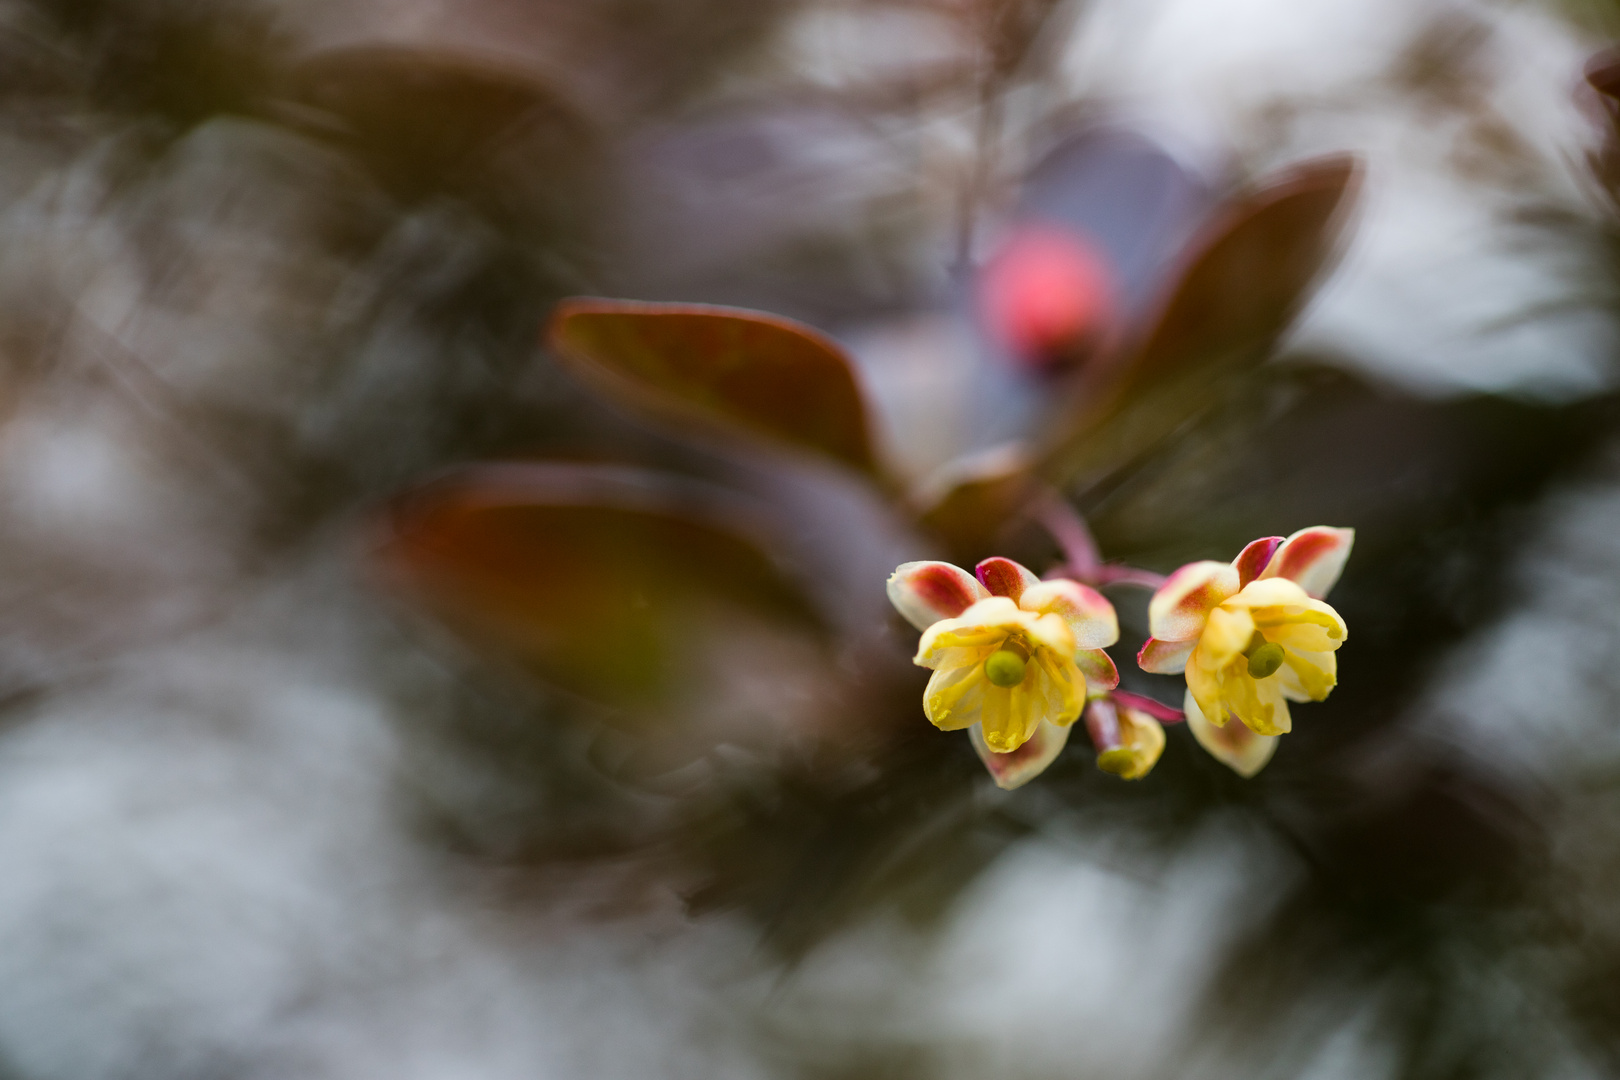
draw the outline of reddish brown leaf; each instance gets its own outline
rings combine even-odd
[[[1119,366],[1111,386],[1096,388],[1072,427],[1057,440],[1046,457],[1042,473],[1054,482],[1094,481],[1147,450],[1206,408],[1225,379],[1266,359],[1299,310],[1334,251],[1361,173],[1355,159],[1340,155],[1304,164],[1275,177],[1233,204],[1206,233],[1168,294],[1157,319]]]
[[[1590,58],[1585,67],[1585,78],[1589,85],[1600,93],[1611,99],[1620,100],[1620,50],[1610,48]]]
[[[876,472],[865,404],[850,364],[837,343],[794,321],[754,312],[705,306],[575,298],[559,304],[548,334],[553,348],[581,377],[612,398],[647,416],[744,432],[823,454],[867,472]]]
[[[1338,212],[1360,173],[1354,158],[1338,156],[1303,165],[1268,181],[1253,194],[1236,202],[1216,223],[1170,293],[1162,313],[1130,364],[1130,380],[1138,384],[1159,378],[1175,368],[1232,355],[1265,351],[1287,329],[1334,247],[1342,217]]]
[[[390,576],[457,629],[516,658],[565,689],[614,706],[632,709],[656,703],[679,688],[718,606],[747,609],[766,618],[816,625],[806,601],[766,552],[767,540],[747,511],[707,485],[619,467],[548,464],[502,464],[466,468],[403,498],[396,506],[381,556]]]

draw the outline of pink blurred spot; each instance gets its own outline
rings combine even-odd
[[[1037,367],[1053,367],[1081,359],[1088,344],[1103,328],[1114,308],[1112,274],[1104,256],[1080,235],[1054,226],[1028,226],[1014,233],[997,252],[981,273],[979,297],[982,315],[993,336],[1025,363]]]

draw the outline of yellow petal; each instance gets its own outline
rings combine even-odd
[[[1031,706],[1030,693],[1021,686],[1010,690],[993,686],[987,680],[982,683],[983,702],[980,722],[986,744],[995,753],[1006,753],[1017,749],[1029,739],[1039,724],[1041,718]]]
[[[1185,669],[1188,692],[1195,697],[1203,713],[1212,725],[1221,726],[1227,723],[1228,717],[1226,708],[1222,700],[1219,671],[1205,668],[1190,662]]]
[[[991,596],[977,602],[963,612],[958,621],[969,623],[1008,625],[1021,625],[1028,620],[1028,613],[1022,611],[1013,600],[1005,597]]]
[[[1033,618],[1025,631],[1029,639],[1039,646],[1049,649],[1065,657],[1072,657],[1076,648],[1074,636],[1064,618],[1057,614],[1045,614]]]
[[[981,727],[976,726],[970,729],[972,744],[998,787],[1007,790],[1016,789],[1039,775],[1059,756],[1069,737],[1070,728],[1043,723],[1029,740],[1017,749],[1007,753],[995,753],[986,743]]]
[[[1189,689],[1184,704],[1188,726],[1198,743],[1215,758],[1245,778],[1253,777],[1266,765],[1276,750],[1279,739],[1255,734],[1243,725],[1233,724],[1220,728],[1210,723]]]
[[[1274,677],[1258,680],[1251,677],[1244,666],[1235,664],[1224,673],[1222,684],[1222,699],[1232,714],[1251,730],[1260,735],[1275,736],[1287,733],[1291,728],[1291,716],[1281,683]]]
[[[1106,647],[1118,641],[1119,633],[1117,616],[1112,604],[1096,590],[1071,580],[1054,580],[1041,583],[1025,590],[1018,603],[1022,609],[1040,614],[1057,614],[1066,621],[1078,648],[1093,649]]]
[[[944,620],[932,625],[922,635],[914,661],[919,666],[934,668],[963,665],[968,662],[967,654],[955,650],[987,653],[998,647],[1012,629],[1022,628],[1033,619],[1030,615],[1021,611],[1009,599],[992,597],[974,604],[960,618]]]
[[[1325,699],[1336,684],[1336,654],[1332,652],[1310,652],[1291,649],[1285,649],[1283,670],[1278,672],[1286,696],[1295,696],[1290,691],[1297,692],[1296,700],[1320,701]]]
[[[1078,719],[1084,707],[1088,690],[1086,677],[1074,661],[1062,655],[1042,650],[1033,655],[1029,674],[1026,678],[1024,686],[1030,688],[1033,708],[1037,710],[1041,719],[1059,726],[1068,726]]]
[[[1233,665],[1221,674],[1220,700],[1227,713],[1258,733],[1265,734],[1278,734],[1269,730],[1271,717],[1265,714],[1256,682],[1245,670],[1237,670],[1238,665]]]
[[[1305,606],[1271,607],[1254,607],[1251,612],[1257,626],[1267,638],[1289,647],[1316,652],[1336,650],[1344,644],[1348,637],[1347,625],[1335,609],[1321,601],[1309,600]]]
[[[1274,578],[1255,580],[1226,601],[1223,606],[1230,608],[1239,607],[1305,606],[1311,603],[1311,599],[1300,586],[1287,578]]]
[[[979,722],[984,704],[984,691],[990,685],[983,675],[982,665],[974,665],[937,669],[930,679],[924,695],[924,709],[927,719],[942,730],[959,730]]]
[[[1221,670],[1243,653],[1254,633],[1255,625],[1247,609],[1222,606],[1211,612],[1189,667],[1196,666],[1213,671]]]

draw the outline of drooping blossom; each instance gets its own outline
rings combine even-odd
[[[1337,680],[1336,652],[1348,636],[1344,620],[1322,599],[1340,576],[1353,544],[1354,530],[1313,526],[1285,538],[1271,537],[1254,541],[1230,564],[1208,561],[1192,563],[1176,571],[1154,595],[1149,606],[1150,637],[1137,657],[1144,671],[1187,676],[1187,718],[1197,740],[1216,757],[1244,775],[1252,775],[1264,765],[1275,747],[1269,740],[1291,730],[1290,702],[1325,700]],[[1248,731],[1225,730],[1233,717]]]
[[[1097,754],[1096,763],[1098,768],[1127,780],[1144,778],[1156,764],[1166,745],[1163,723],[1180,723],[1184,718],[1181,711],[1147,697],[1118,690],[1096,696],[1089,704],[1085,716],[1085,724]]]
[[[1118,673],[1103,647],[1118,641],[1118,622],[1112,605],[1093,589],[1070,580],[1043,581],[1012,559],[990,558],[977,565],[975,575],[943,561],[902,564],[888,580],[888,594],[896,609],[923,633],[914,662],[933,671],[922,702],[928,719],[942,730],[970,729],[999,784],[1016,787],[1046,767],[1062,748],[1069,726],[1081,716],[1089,694],[1117,687]]]

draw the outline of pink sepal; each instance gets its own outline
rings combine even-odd
[[[969,730],[972,744],[997,786],[1005,790],[1011,790],[1024,785],[1046,770],[1060,754],[1067,742],[1070,730],[1068,726],[1059,726],[1043,721],[1029,740],[1013,751],[1004,754],[991,751],[983,737],[981,726],[976,724]]]
[[[1057,614],[1064,619],[1074,636],[1076,647],[1083,649],[1103,648],[1116,643],[1119,635],[1117,616],[1112,604],[1096,590],[1073,580],[1055,579],[1040,582],[1027,588],[1018,603],[1026,611]]]
[[[1276,551],[1284,542],[1284,538],[1279,536],[1260,538],[1248,544],[1233,562],[1233,566],[1238,570],[1240,589],[1261,576],[1270,563]]]
[[[937,561],[920,561],[901,564],[887,582],[887,592],[892,604],[915,627],[924,630],[940,621],[958,616],[969,607],[990,595],[971,574],[951,564]]]
[[[1175,571],[1149,600],[1149,629],[1154,638],[1164,641],[1183,641],[1201,634],[1210,611],[1239,591],[1238,572],[1232,564],[1209,561],[1202,561],[1188,564]]]
[[[1295,581],[1314,599],[1323,599],[1339,578],[1353,546],[1355,534],[1354,529],[1317,526],[1298,531],[1284,541],[1261,574],[1261,578],[1282,577]]]
[[[1003,557],[991,557],[980,562],[975,569],[976,578],[991,595],[1007,597],[1018,603],[1024,590],[1041,582],[1037,576],[1017,562]]]
[[[1164,641],[1150,637],[1144,643],[1137,656],[1138,665],[1142,670],[1157,674],[1180,674],[1184,672],[1187,662],[1198,642],[1197,636],[1180,641]]]
[[[1119,684],[1119,677],[1117,668],[1109,655],[1101,649],[1077,649],[1075,655],[1075,662],[1087,679],[1088,691],[1112,690]]]

